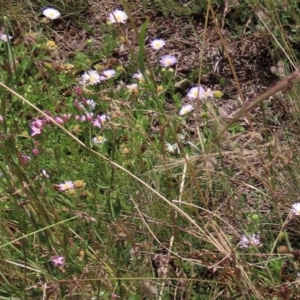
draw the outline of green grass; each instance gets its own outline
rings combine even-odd
[[[132,4],[119,3],[130,15],[126,24],[108,24],[105,20],[113,8],[104,1],[101,9],[94,2],[65,1],[50,2],[62,15],[56,20],[47,20],[41,16],[41,9],[50,3],[45,1],[10,3],[2,12],[2,31],[14,36],[13,40],[6,42],[0,41],[0,114],[3,118],[0,124],[0,225],[1,230],[0,257],[2,265],[0,272],[0,299],[157,299],[297,299],[298,289],[299,250],[298,217],[289,213],[293,203],[298,202],[299,158],[299,124],[298,87],[285,84],[289,89],[281,100],[274,96],[263,101],[257,94],[256,107],[250,112],[239,103],[237,91],[224,98],[218,90],[241,80],[238,76],[234,79],[219,77],[215,86],[207,80],[211,67],[203,51],[199,52],[200,69],[192,69],[185,75],[180,72],[182,56],[171,49],[180,62],[172,68],[164,68],[158,63],[162,54],[168,54],[169,41],[164,49],[156,52],[149,48],[149,41],[158,36],[149,36],[153,20],[138,16]],[[298,60],[297,45],[298,7],[295,0],[286,10],[279,1],[248,1],[229,7],[224,25],[231,30],[234,40],[242,40],[245,23],[252,18],[246,31],[250,35],[256,36],[255,25],[267,27],[270,51],[277,65],[276,59],[284,61],[287,74],[293,72]],[[184,5],[170,0],[166,3],[155,1],[151,10],[143,0],[140,8],[150,14],[152,8],[166,19],[194,18],[188,25],[208,20],[203,32],[195,34],[196,44],[204,48],[214,27],[214,34],[221,31],[212,20],[217,16],[221,21],[224,7],[220,1],[189,2]],[[190,88],[205,80],[205,91],[211,88],[215,96],[193,101],[194,111],[181,117],[179,113]],[[113,77],[94,85],[81,84],[82,75],[92,69],[101,74],[111,68],[116,72]],[[243,117],[229,126],[233,111],[222,112],[220,107],[235,99]],[[239,248],[241,235],[260,235],[261,245]],[[220,47],[226,61],[233,58],[223,49],[228,41],[219,35]],[[259,21],[258,10],[275,12],[267,19]],[[92,122],[105,115],[109,116],[98,127]],[[94,20],[90,13],[99,8],[99,20]],[[142,81],[132,77],[139,69],[143,77]],[[52,259],[60,256],[64,262],[59,266]],[[95,107],[88,106],[86,99],[95,101]],[[69,188],[61,184],[70,181],[74,184]],[[173,152],[166,149],[166,143],[175,148]],[[137,83],[131,91],[125,85]],[[83,27],[86,35],[80,36]]]

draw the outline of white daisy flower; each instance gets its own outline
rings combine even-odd
[[[171,154],[175,154],[177,152],[179,155],[180,153],[180,149],[177,143],[171,144],[167,142],[165,142],[165,147],[167,152]]]
[[[251,246],[255,246],[258,247],[262,245],[260,240],[260,236],[257,234],[254,234],[250,235],[243,235],[242,234],[241,239],[238,245],[241,248],[247,248]]]
[[[151,41],[150,45],[153,50],[159,50],[165,46],[165,41],[162,39],[156,39],[152,41]]]
[[[57,185],[57,188],[61,191],[66,191],[72,189],[74,189],[74,185],[72,181],[66,181],[63,183],[61,183]]]
[[[110,13],[108,17],[108,21],[111,23],[125,23],[128,18],[127,14],[124,11],[117,9],[115,10],[111,13]]]
[[[160,64],[164,67],[170,67],[176,64],[177,62],[177,61],[176,57],[175,57],[171,55],[166,55],[162,56],[160,60]]]
[[[180,116],[183,116],[194,110],[194,107],[190,104],[185,104],[187,105],[183,105],[180,110],[179,113]]]
[[[52,20],[56,19],[61,15],[59,11],[53,8],[48,8],[44,9],[42,13],[43,13],[43,15]]]
[[[5,42],[6,42],[14,37],[11,36],[3,33],[2,35],[1,33],[0,39]]]
[[[130,85],[126,85],[127,89],[131,90],[130,91],[134,90],[138,88],[138,85],[136,84],[128,84]]]
[[[205,95],[205,91],[203,87],[201,86],[197,87],[194,87],[190,89],[187,95],[188,98],[191,99],[202,99],[206,97]]]
[[[291,210],[291,212],[295,215],[300,215],[300,204],[299,202],[294,204],[293,203]]]
[[[93,138],[92,137],[92,142],[95,144],[102,144],[106,141],[108,140],[104,137],[102,136],[97,136]]]
[[[98,72],[94,70],[89,70],[91,71],[85,72],[82,76],[82,83],[88,85],[94,85],[102,81],[104,77],[99,75],[99,73]]]
[[[116,72],[117,71],[111,70],[106,70],[102,72],[103,74],[106,78],[107,79],[109,79],[115,76]]]

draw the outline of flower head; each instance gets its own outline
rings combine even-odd
[[[294,215],[300,215],[300,202],[296,203],[295,202],[292,206],[291,211]]]
[[[43,15],[52,20],[56,19],[61,15],[59,11],[53,8],[48,8],[44,9],[42,13],[43,13]]]
[[[59,116],[54,116],[53,118],[55,122],[61,125],[64,124],[64,120]]]
[[[162,56],[160,60],[160,64],[164,67],[170,67],[176,64],[177,62],[177,61],[176,57],[175,57],[171,55],[166,55]]]
[[[102,76],[100,76],[98,72],[94,70],[89,70],[91,71],[85,72],[82,76],[82,83],[88,85],[94,85],[105,79],[107,79]]]
[[[71,117],[72,116],[69,112],[68,114],[64,114],[60,117],[62,118],[64,123],[68,121]]]
[[[30,130],[30,135],[33,136],[41,134],[43,130],[43,128],[46,122],[43,120],[37,119],[39,120],[36,120],[32,122],[31,121]]]
[[[241,239],[238,245],[241,248],[247,248],[251,246],[255,246],[258,247],[262,245],[260,240],[260,236],[257,234],[254,234],[250,235],[243,235],[242,234]]]
[[[117,9],[115,10],[111,13],[110,13],[108,17],[108,21],[111,23],[125,23],[128,18],[127,14],[124,11]]]
[[[40,152],[39,151],[37,148],[33,148],[32,150],[32,154],[35,155],[39,155]]]
[[[171,144],[167,142],[165,142],[166,151],[171,154],[175,154],[177,152],[179,155],[180,153],[180,149],[177,143]]]
[[[165,41],[162,39],[153,39],[155,40],[151,41],[150,45],[153,50],[159,50],[165,46]]]
[[[66,191],[72,189],[74,189],[74,185],[72,181],[66,181],[63,183],[61,183],[57,185],[57,188],[61,191]]]
[[[201,86],[197,86],[199,87],[194,87],[190,89],[187,95],[188,98],[191,99],[201,99],[211,97],[213,97],[213,93],[210,88],[205,91],[205,89]]]
[[[109,118],[107,115],[103,114],[102,115],[98,115],[92,122],[92,124],[94,127],[98,127],[101,128],[102,124],[110,119]]]
[[[31,157],[27,155],[21,155],[20,160],[22,164],[27,165],[31,159]]]
[[[54,267],[57,267],[65,265],[65,258],[62,256],[53,256],[55,257],[51,257],[51,262],[53,263]]]
[[[132,84],[130,84],[126,85],[127,89],[131,91],[137,89],[138,87],[138,85],[134,83]]]
[[[82,103],[77,102],[75,103],[78,107],[80,109],[85,111],[86,112],[87,112],[86,107],[90,110],[94,110],[94,109],[96,106],[96,102],[94,100],[90,99],[84,99],[83,97],[82,102]]]
[[[52,40],[48,40],[46,44],[47,49],[51,50],[55,50],[57,47],[56,43]]]
[[[0,39],[5,42],[6,42],[14,37],[11,36],[9,35],[3,33],[3,34],[0,35]]]
[[[117,71],[111,70],[106,70],[102,72],[103,74],[106,78],[107,79],[109,79],[115,76],[116,72]]]
[[[194,110],[194,107],[190,104],[185,104],[187,105],[183,105],[180,110],[179,113],[180,116],[183,116],[187,114],[193,110]]]
[[[201,86],[197,87],[194,87],[190,89],[187,95],[188,98],[191,99],[203,99],[205,96],[205,91],[203,87]]]
[[[79,121],[83,122],[90,121],[90,123],[93,119],[94,113],[90,112],[91,113],[87,113],[84,115],[80,116],[76,116],[75,119],[77,121],[81,120]]]
[[[97,137],[92,138],[92,142],[95,144],[100,144],[104,143],[107,139],[105,137],[101,136],[95,136]]]
[[[86,185],[86,183],[82,180],[77,180],[75,181],[74,182],[74,188],[77,189],[81,189],[85,187]]]

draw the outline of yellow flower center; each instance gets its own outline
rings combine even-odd
[[[90,78],[90,82],[95,83],[97,81],[97,77],[95,76],[91,76]]]
[[[72,184],[70,183],[65,183],[63,187],[65,190],[71,189],[72,188]]]

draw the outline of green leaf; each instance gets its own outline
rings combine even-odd
[[[139,69],[142,74],[145,75],[145,46],[144,48],[146,32],[149,22],[149,20],[147,20],[142,26],[140,32],[138,40],[139,40],[139,50],[138,57]]]

